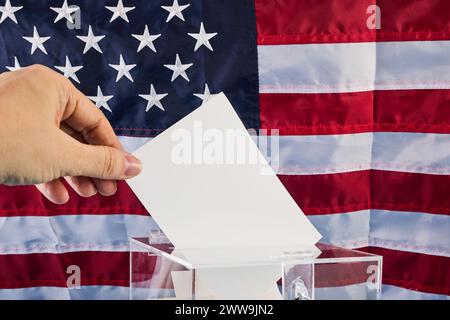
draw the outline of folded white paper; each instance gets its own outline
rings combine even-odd
[[[135,152],[136,156],[143,162],[143,170],[140,175],[128,181],[133,191],[177,249],[193,264],[203,264],[220,262],[227,256],[237,264],[245,261],[246,248],[261,248],[248,255],[256,261],[276,252],[270,252],[270,248],[311,248],[321,237],[291,197],[265,159],[224,94],[219,94],[168,129]],[[196,271],[200,280],[211,296],[222,298],[248,299],[254,297],[280,299],[276,284],[280,274],[279,266],[271,265],[256,268],[239,268],[209,269]],[[179,272],[174,280],[177,292],[185,292],[186,277]],[[214,255],[211,250],[198,251],[202,249],[223,248]],[[241,248],[234,252],[228,248]]]
[[[277,177],[261,153],[224,94],[219,94],[168,129],[137,150],[135,154],[143,163],[143,170],[140,175],[128,181],[132,189],[163,231],[177,248],[252,247],[277,246],[313,245],[320,239],[320,235],[304,215]],[[220,158],[224,159],[223,163],[210,163]],[[243,141],[246,146],[242,149],[237,145]],[[226,150],[220,151],[221,140]],[[214,150],[220,155],[214,156]],[[235,155],[230,155],[232,149]],[[233,157],[236,161],[229,161]]]

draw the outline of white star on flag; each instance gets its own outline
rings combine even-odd
[[[204,93],[202,94],[198,93],[193,95],[199,98],[203,101],[203,103],[207,102],[211,96],[209,88],[207,83],[205,84]]]
[[[0,6],[0,11],[2,14],[0,18],[0,23],[1,23],[7,19],[5,18],[10,18],[11,20],[17,24],[18,22],[15,16],[15,13],[23,8],[23,6],[12,6],[10,2],[10,0],[6,0],[6,1],[4,6]]]
[[[98,43],[100,41],[104,38],[105,38],[105,35],[97,36],[95,36],[92,30],[92,26],[89,26],[88,30],[88,34],[85,36],[77,36],[77,38],[86,43],[83,52],[84,55],[87,52],[92,48],[101,53],[103,53]]]
[[[51,7],[49,8],[58,14],[54,21],[54,23],[64,18],[71,23],[73,23],[73,19],[71,14],[79,10],[79,7],[69,7],[67,1],[68,0],[64,0],[62,7]]]
[[[131,82],[135,82],[134,81],[129,71],[136,67],[136,64],[133,64],[127,65],[124,60],[122,54],[120,54],[120,60],[118,65],[109,64],[109,66],[118,71],[116,82],[117,82],[124,76],[130,80]]]
[[[203,23],[201,23],[199,33],[189,33],[187,34],[197,40],[195,46],[194,51],[196,51],[203,45],[205,45],[209,50],[213,51],[213,49],[209,41],[211,39],[217,35],[218,34],[217,32],[213,33],[206,33],[204,27]]]
[[[6,69],[10,71],[14,71],[22,69],[21,68],[21,67],[18,60],[16,56],[14,58],[14,65],[13,67],[9,66],[6,66]]]
[[[186,73],[186,70],[191,67],[194,63],[186,64],[182,64],[178,54],[176,54],[176,60],[174,65],[163,65],[167,68],[173,71],[173,76],[172,74],[171,82],[173,82],[177,77],[181,75],[183,78],[189,82],[189,79]]]
[[[113,14],[110,21],[111,22],[118,18],[119,17],[126,21],[128,24],[129,22],[129,20],[127,16],[127,12],[128,12],[135,9],[135,7],[124,7],[122,0],[118,0],[118,3],[116,7],[110,6],[105,6],[105,8],[109,10],[114,13]]]
[[[83,66],[72,66],[72,65],[68,57],[66,55],[65,66],[56,66],[54,67],[63,73],[65,77],[70,78],[77,82],[77,83],[81,83],[76,75],[76,71],[77,72],[83,68]]]
[[[157,52],[153,42],[154,41],[162,35],[160,34],[150,35],[149,30],[147,25],[146,24],[144,32],[142,35],[136,34],[132,34],[133,37],[140,41],[139,48],[138,46],[137,52],[140,52],[143,48],[148,47],[152,50],[152,51]]]
[[[160,7],[169,12],[169,14],[166,20],[166,22],[168,22],[173,18],[176,16],[177,17],[183,21],[185,21],[182,11],[189,7],[191,5],[189,4],[185,5],[181,5],[181,7],[178,3],[178,0],[174,0],[172,6],[162,6]]]
[[[33,28],[33,36],[31,37],[25,37],[24,35],[23,39],[24,39],[32,44],[31,53],[32,54],[34,53],[36,49],[39,49],[47,55],[47,52],[43,44],[51,38],[50,36],[46,37],[40,37],[40,36],[35,26]]]
[[[153,84],[151,84],[150,89],[150,94],[139,94],[140,97],[148,101],[148,103],[146,108],[146,112],[147,112],[154,106],[155,106],[164,111],[165,111],[160,101],[162,99],[168,95],[167,93],[159,94],[157,94],[154,88]]]
[[[97,96],[88,96],[88,98],[92,100],[98,108],[101,108],[102,107],[110,112],[112,112],[112,111],[108,104],[108,101],[114,97],[112,95],[106,96],[104,96],[100,86],[97,86]]]

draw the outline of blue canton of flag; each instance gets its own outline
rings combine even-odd
[[[259,120],[256,34],[253,1],[187,0],[113,0],[103,1],[81,0],[55,0],[45,1],[23,0],[0,0],[0,68],[6,71],[38,63],[59,71],[67,77],[103,111],[119,135],[144,136],[155,136],[199,106],[211,94],[224,91],[248,128],[259,128]]]

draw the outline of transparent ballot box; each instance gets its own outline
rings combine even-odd
[[[315,248],[284,247],[220,248],[174,248],[165,236],[150,237],[144,238],[135,238],[130,240],[130,299],[251,299],[321,300],[328,299],[380,299],[381,291],[382,257],[360,251],[347,249],[319,243]]]

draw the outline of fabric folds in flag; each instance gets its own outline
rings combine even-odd
[[[300,207],[324,236],[322,241],[349,248],[357,248],[383,256],[383,296],[388,299],[447,299],[450,294],[450,77],[450,2],[442,0],[250,0],[230,1],[208,0],[158,0],[154,1],[124,0],[89,1],[85,0],[0,0],[0,70],[4,72],[37,63],[46,65],[64,74],[104,112],[126,149],[131,152],[195,109],[212,94],[224,91],[248,129],[279,130],[279,145],[277,174]],[[128,238],[142,236],[158,226],[125,183],[120,183],[115,197],[79,198],[72,190],[70,202],[60,206],[52,205],[32,187],[0,187],[0,299],[128,299]],[[78,265],[82,271],[81,289],[67,288],[68,267]]]

